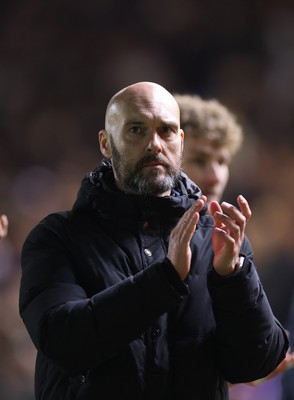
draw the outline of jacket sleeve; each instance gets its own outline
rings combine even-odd
[[[211,295],[213,310],[216,322],[216,350],[225,379],[232,383],[249,382],[266,376],[275,369],[285,356],[288,346],[288,339],[285,331],[273,314],[255,267],[253,263],[251,247],[247,238],[245,238],[242,254],[246,257],[243,266],[238,272],[228,277],[220,277],[213,268],[210,272],[208,279],[208,287]]]
[[[111,287],[101,291],[89,298],[76,275],[70,253],[60,231],[62,223],[61,219],[55,216],[39,224],[29,235],[24,244],[22,251],[22,275],[20,291],[20,313],[33,342],[38,350],[62,369],[71,375],[75,375],[100,364],[108,360],[125,346],[142,335],[151,324],[164,313],[176,307],[188,293],[188,289],[167,259],[161,263],[155,264],[133,276],[127,277]]]
[[[294,369],[293,367],[283,373],[282,382],[282,400],[290,400],[294,398]],[[294,291],[293,294],[291,298],[290,306],[290,310],[288,318],[287,327],[289,334],[291,352],[294,348]]]

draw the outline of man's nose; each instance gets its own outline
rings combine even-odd
[[[160,153],[162,150],[161,140],[160,137],[157,132],[156,132],[152,133],[152,134],[147,148],[149,152]]]

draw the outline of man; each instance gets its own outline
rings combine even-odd
[[[251,213],[248,203],[242,196],[238,196],[238,208],[226,203],[210,202],[210,216],[205,215],[206,198],[181,170],[184,133],[180,127],[179,108],[173,96],[160,85],[150,82],[139,82],[123,89],[111,98],[106,111],[105,128],[99,132],[100,149],[106,159],[84,179],[76,203],[71,211],[53,214],[47,217],[28,235],[22,251],[22,278],[20,292],[20,312],[38,352],[35,383],[37,399],[79,399],[164,400],[196,398],[203,400],[228,399],[227,381],[236,382],[260,378],[271,372],[285,356],[288,346],[287,336],[272,314],[253,264],[251,247],[245,233],[246,222]]]
[[[4,215],[0,215],[0,240],[7,236],[8,228],[8,220],[7,216],[3,214]]]
[[[173,95],[177,101],[180,108],[181,120],[181,127],[185,133],[185,145],[183,165],[183,169],[192,181],[196,182],[203,192],[207,197],[208,203],[212,200],[220,201],[229,179],[229,168],[231,160],[239,150],[243,142],[243,130],[232,113],[224,106],[214,99],[210,100],[204,100],[197,95],[179,94]]]

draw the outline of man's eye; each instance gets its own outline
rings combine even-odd
[[[132,127],[130,128],[130,132],[134,134],[140,134],[142,130],[141,127],[137,126]]]
[[[168,133],[172,133],[173,131],[173,129],[171,127],[167,126],[163,126],[161,129],[162,133],[166,133],[164,134]]]

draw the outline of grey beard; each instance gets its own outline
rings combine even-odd
[[[135,192],[143,196],[157,195],[171,190],[176,184],[178,180],[178,176],[172,172],[168,173],[165,177],[161,179],[157,179],[157,175],[159,175],[159,172],[155,172],[152,176],[144,177],[137,173],[125,179],[124,185],[133,192]]]
[[[175,186],[179,179],[180,171],[180,167],[182,160],[182,153],[181,155],[179,164],[179,168],[172,167],[161,159],[161,157],[151,154],[146,155],[145,157],[138,162],[133,171],[127,166],[129,165],[123,163],[121,155],[117,149],[111,135],[110,140],[112,151],[112,164],[115,171],[116,171],[117,177],[125,191],[139,194],[143,196],[158,195],[170,191]],[[154,171],[147,176],[143,176],[141,173],[141,168],[149,161],[156,161],[158,160],[166,167],[167,171],[166,175],[164,176],[158,171]]]

